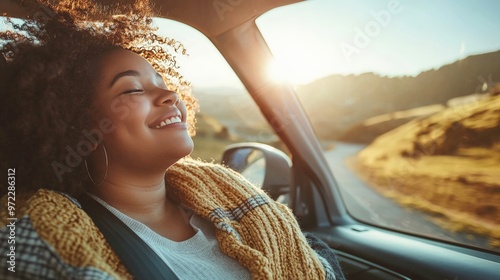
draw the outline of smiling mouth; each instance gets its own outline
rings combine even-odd
[[[166,119],[162,121],[161,122],[160,124],[155,126],[156,129],[160,128],[173,124],[182,122],[181,116],[179,115],[177,115]]]

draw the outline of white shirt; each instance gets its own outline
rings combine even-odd
[[[89,193],[89,195],[106,208],[136,233],[171,269],[176,274],[180,280],[209,279],[252,279],[249,271],[235,260],[229,257],[222,252],[215,237],[215,229],[211,222],[204,219],[196,215],[192,216],[190,223],[196,231],[195,235],[187,240],[179,242],[173,241],[158,234],[142,223],[129,217],[97,197]]]

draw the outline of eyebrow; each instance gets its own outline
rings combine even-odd
[[[125,76],[140,76],[140,74],[138,71],[134,70],[128,70],[117,74],[112,80],[109,85],[109,89],[110,88],[121,78]],[[161,74],[160,74],[157,72],[155,73],[157,77],[162,78]]]
[[[138,71],[132,70],[128,70],[117,74],[112,80],[109,85],[109,89],[110,88],[121,78],[125,76],[140,76],[140,73]]]

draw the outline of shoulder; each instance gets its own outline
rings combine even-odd
[[[165,178],[168,194],[176,200],[191,207],[194,204],[198,204],[201,202],[211,204],[211,209],[216,208],[216,205],[225,205],[229,207],[235,207],[246,200],[250,197],[259,196],[266,196],[262,190],[256,187],[240,174],[220,164],[208,163],[190,159],[186,159],[180,161],[169,168],[166,173]]]
[[[127,272],[92,221],[80,207],[78,202],[73,198],[64,194],[43,189],[27,197],[19,198],[16,202],[16,208],[15,217],[6,212],[0,213],[2,223],[8,222],[0,226],[0,232],[9,239],[4,241],[13,246],[0,246],[1,255],[11,254],[13,269],[16,270],[15,277],[28,278],[62,278],[83,279],[97,276],[104,279],[123,278],[118,275],[126,276]],[[0,267],[6,266],[11,267],[9,263],[3,262]]]
[[[57,224],[58,221],[65,221],[69,215],[71,215],[79,210],[80,206],[77,200],[65,194],[45,189],[41,189],[36,192],[20,195],[16,197],[8,197],[7,195],[1,198],[2,204],[7,205],[10,201],[13,207],[10,209],[4,209],[0,210],[0,226],[5,226],[4,221],[23,217],[27,217],[35,223],[42,224]]]
[[[167,171],[167,175],[171,174],[174,175],[182,175],[190,177],[207,176],[217,176],[215,177],[224,176],[233,176],[240,177],[238,173],[227,167],[223,165],[215,163],[206,162],[189,158],[186,158],[179,161],[175,164],[170,167]]]

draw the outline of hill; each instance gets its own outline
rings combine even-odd
[[[199,101],[200,107],[200,111],[205,115],[213,118],[220,122],[223,126],[227,128],[229,134],[236,136],[244,141],[254,141],[261,142],[278,141],[272,130],[252,98],[244,88],[234,88],[222,87],[220,88],[208,88],[194,89],[193,93]]]
[[[359,124],[353,126],[338,138],[341,138],[338,140],[345,142],[362,143],[369,144],[377,137],[412,120],[430,115],[436,113],[445,109],[446,107],[440,104],[434,104],[402,111],[398,111],[369,118]]]
[[[312,122],[320,138],[332,140],[340,139],[342,135],[354,126],[358,125],[368,118],[397,111],[401,111],[434,104],[445,104],[449,100],[456,97],[487,91],[489,85],[496,81],[500,81],[500,51],[471,56],[439,68],[426,71],[415,77],[386,77],[371,73],[344,76],[340,75],[334,75],[323,78],[304,86],[298,86],[297,91],[300,99],[308,112]]]
[[[196,119],[196,134],[193,138],[195,148],[190,157],[207,161],[219,161],[226,146],[238,142],[238,140],[235,136],[230,134],[226,126],[222,125],[218,120],[205,114],[197,114]]]
[[[490,237],[493,245],[500,246],[500,95],[492,95],[465,105],[449,108],[423,119],[416,119],[378,137],[357,155],[357,165],[359,173],[382,193],[395,199],[400,203],[432,213],[440,224],[449,229],[470,231]]]

